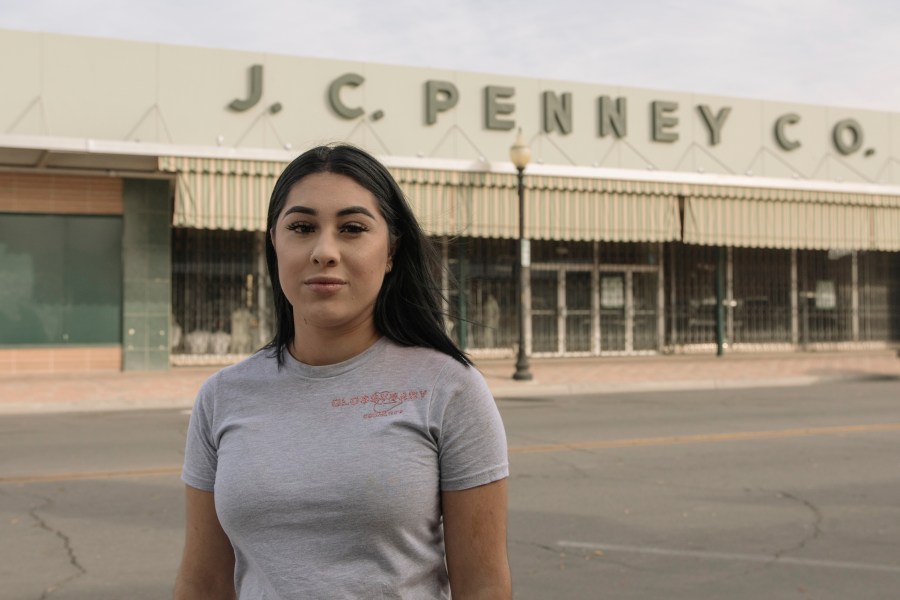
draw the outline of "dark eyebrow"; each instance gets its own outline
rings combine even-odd
[[[360,206],[352,206],[343,209],[337,212],[337,216],[340,217],[355,214],[362,214],[374,220],[376,217],[367,208]]]
[[[296,205],[285,210],[283,217],[284,218],[293,213],[300,213],[314,216],[318,213],[313,209],[308,207]]]
[[[370,210],[362,206],[350,206],[339,211],[335,214],[339,217],[356,214],[361,214],[373,219],[377,219]],[[293,213],[299,213],[315,216],[319,213],[314,209],[299,205],[295,205],[285,210],[283,218]]]

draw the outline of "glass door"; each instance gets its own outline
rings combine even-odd
[[[640,267],[632,268],[626,266],[612,270],[601,270],[598,278],[589,270],[561,266],[557,268],[531,269],[532,331],[532,353],[558,355],[586,355],[597,351],[596,329],[599,321],[599,352],[604,353],[624,353],[656,351],[659,343],[658,271]],[[599,314],[595,305],[599,292]]]
[[[615,271],[600,271],[600,340],[602,353],[625,353],[655,351],[659,346],[658,316],[659,312],[658,284],[659,276],[657,270],[631,269],[626,267]]]
[[[566,271],[565,279],[565,352],[590,352],[592,347],[591,273],[587,271]]]
[[[629,325],[626,310],[626,272],[602,272],[600,278],[600,339],[601,352],[623,352],[628,350],[626,342],[626,331]]]
[[[632,277],[633,317],[632,315],[633,347],[634,351],[658,350],[658,295],[658,272],[633,272]]]
[[[558,283],[559,271],[555,270],[531,269],[532,338],[532,353],[557,353],[559,349],[558,338],[559,334],[558,315],[559,310],[558,291]]]

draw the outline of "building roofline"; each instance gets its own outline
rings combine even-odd
[[[718,186],[745,187],[772,189],[821,191],[843,193],[900,196],[900,186],[872,183],[779,178],[710,173],[696,173],[532,163],[526,169],[526,174],[550,177],[563,177]],[[246,160],[276,162],[291,162],[299,153],[291,148],[282,150],[172,144],[13,134],[0,134],[0,149],[31,150],[68,153],[155,157],[170,156],[227,160]],[[387,167],[433,170],[511,174],[516,172],[511,162],[402,156],[378,156]],[[33,170],[26,166],[21,166],[21,170]]]

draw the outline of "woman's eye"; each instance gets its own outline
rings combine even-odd
[[[299,233],[311,233],[314,229],[313,225],[307,222],[297,221],[287,225],[287,228],[291,231]]]
[[[369,230],[368,228],[361,224],[355,223],[348,223],[341,226],[341,231],[352,234],[357,234],[362,233]]]

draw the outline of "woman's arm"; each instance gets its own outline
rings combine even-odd
[[[220,525],[215,509],[213,493],[186,486],[185,547],[175,586],[174,600],[230,600],[236,598],[234,587],[234,554],[230,541]]]
[[[467,490],[442,492],[442,503],[446,557],[453,600],[509,600],[511,596],[511,580],[507,552],[507,479],[501,480]]]

